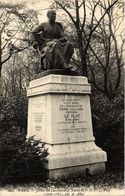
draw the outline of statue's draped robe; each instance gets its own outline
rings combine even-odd
[[[73,53],[73,48],[71,44],[64,38],[64,33],[63,28],[61,24],[56,22],[53,24],[47,23],[47,22],[39,25],[32,33],[32,39],[34,46],[38,51],[41,57],[41,61],[42,61],[44,65],[43,69],[60,69],[65,67],[65,64],[69,63],[71,57]],[[36,44],[37,43],[39,44]]]

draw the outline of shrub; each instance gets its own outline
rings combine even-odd
[[[5,97],[0,97],[0,132],[1,130],[0,135],[2,132],[2,134],[9,130],[14,126],[14,127],[18,127],[20,130],[25,131],[27,126],[27,100],[26,95],[19,96],[15,95],[17,96]]]
[[[96,140],[96,144],[100,147],[107,152],[108,160],[107,164],[107,168],[118,169],[116,170],[123,169],[124,165],[124,122],[123,118],[124,114],[124,99],[122,90],[120,90],[116,98],[111,101],[109,99],[99,92],[97,90],[93,89],[92,96],[92,107],[93,121],[94,135]]]
[[[19,180],[25,180],[23,179],[30,180],[32,179],[36,176],[40,175],[42,176],[44,171],[43,166],[43,162],[48,154],[46,149],[45,148],[43,143],[39,140],[35,140],[34,137],[26,138],[24,134],[14,128],[10,131],[8,131],[1,136],[0,143],[0,180],[1,182],[5,182],[8,180]]]

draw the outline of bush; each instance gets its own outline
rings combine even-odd
[[[15,180],[30,180],[39,175],[43,176],[44,169],[43,168],[43,162],[48,154],[46,149],[45,148],[43,143],[39,140],[34,140],[34,136],[26,139],[25,135],[19,131],[18,131],[13,127],[12,131],[8,131],[1,136],[0,143],[0,181],[3,182],[7,182],[7,180]]]
[[[27,100],[26,95],[17,96],[16,94],[16,96],[6,97],[0,97],[0,134],[2,134],[11,129],[12,129],[13,126],[18,128],[19,129],[23,131],[25,131],[27,127]]]
[[[96,144],[100,147],[107,152],[108,159],[107,166],[108,169],[114,169],[118,170],[124,168],[124,120],[123,115],[124,117],[124,110],[123,112],[124,106],[124,99],[122,91],[119,91],[118,95],[114,100],[110,101],[109,99],[99,92],[97,90],[93,89],[92,96],[92,107],[93,121],[94,135],[96,140]]]

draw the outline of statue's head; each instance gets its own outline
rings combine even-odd
[[[56,18],[56,14],[55,10],[51,10],[53,9],[49,10],[48,9],[47,16],[50,22],[55,22]]]

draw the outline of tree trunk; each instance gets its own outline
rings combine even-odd
[[[79,47],[80,56],[81,60],[80,58],[81,62],[81,64],[83,75],[87,77],[88,73],[87,75],[87,71],[86,56],[83,54],[85,54],[84,51],[83,47],[82,34],[82,29],[80,27],[80,22],[79,9],[78,0],[75,0],[76,14],[76,24],[77,32]]]
[[[0,31],[0,96],[2,96],[2,77],[1,79],[2,73],[2,47],[1,49],[2,41],[1,36],[2,36]]]

